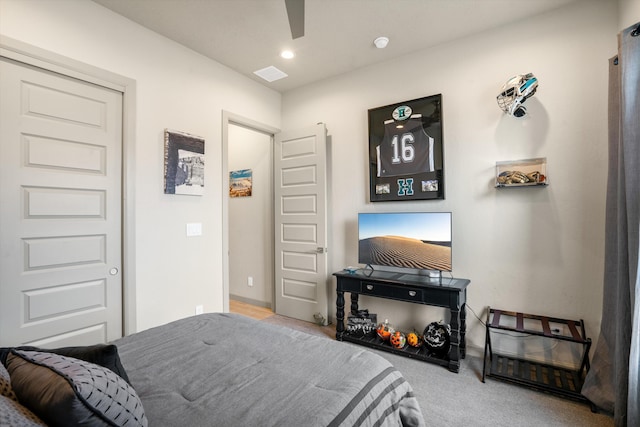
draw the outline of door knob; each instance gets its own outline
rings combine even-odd
[[[313,253],[322,254],[327,252],[327,249],[322,247],[318,247],[314,250],[311,250],[303,253]]]
[[[109,274],[113,276],[117,275],[119,271],[118,268],[113,267],[109,270]]]

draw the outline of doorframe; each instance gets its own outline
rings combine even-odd
[[[226,110],[222,110],[222,216],[222,250],[223,306],[223,312],[229,312],[229,294],[230,290],[229,277],[229,220],[228,209],[229,199],[228,195],[229,181],[228,159],[229,151],[229,143],[228,139],[229,131],[229,124],[237,125],[262,133],[270,135],[273,141],[275,134],[280,133],[280,129],[253,120]],[[271,149],[271,165],[273,165],[273,143]],[[273,172],[270,187],[273,195]],[[272,237],[274,233],[272,223]],[[273,304],[275,309],[275,300]]]
[[[122,129],[122,213],[121,235],[122,253],[122,293],[123,337],[137,331],[136,297],[135,230],[135,188],[134,184],[135,168],[136,81],[132,79],[20,41],[0,34],[0,56],[29,65],[121,92],[123,96]]]

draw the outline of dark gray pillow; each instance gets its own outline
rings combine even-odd
[[[126,372],[120,361],[117,347],[112,344],[95,344],[97,345],[56,348],[54,349],[44,349],[32,346],[10,347],[4,347],[0,348],[0,362],[6,366],[6,359],[11,350],[15,350],[38,351],[57,354],[82,360],[102,366],[110,369],[124,379],[130,384],[130,382]]]
[[[7,369],[10,375],[12,388],[21,403],[32,411],[50,426],[123,426],[132,427],[139,426],[146,427],[148,423],[140,400],[135,391],[126,381],[109,369],[81,360],[56,354],[36,351],[12,350],[7,359]]]

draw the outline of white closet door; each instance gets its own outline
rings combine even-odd
[[[122,336],[121,176],[122,150],[122,93],[0,57],[0,346],[24,344],[48,347],[90,344],[109,341]]]

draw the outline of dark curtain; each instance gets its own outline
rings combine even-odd
[[[609,163],[606,206],[604,291],[601,329],[591,366],[581,393],[600,408],[613,413],[616,427],[640,426],[640,336],[640,278],[638,273],[639,257],[640,225],[640,50],[640,22],[622,31],[618,36],[619,46],[618,55],[610,60],[609,95]]]

